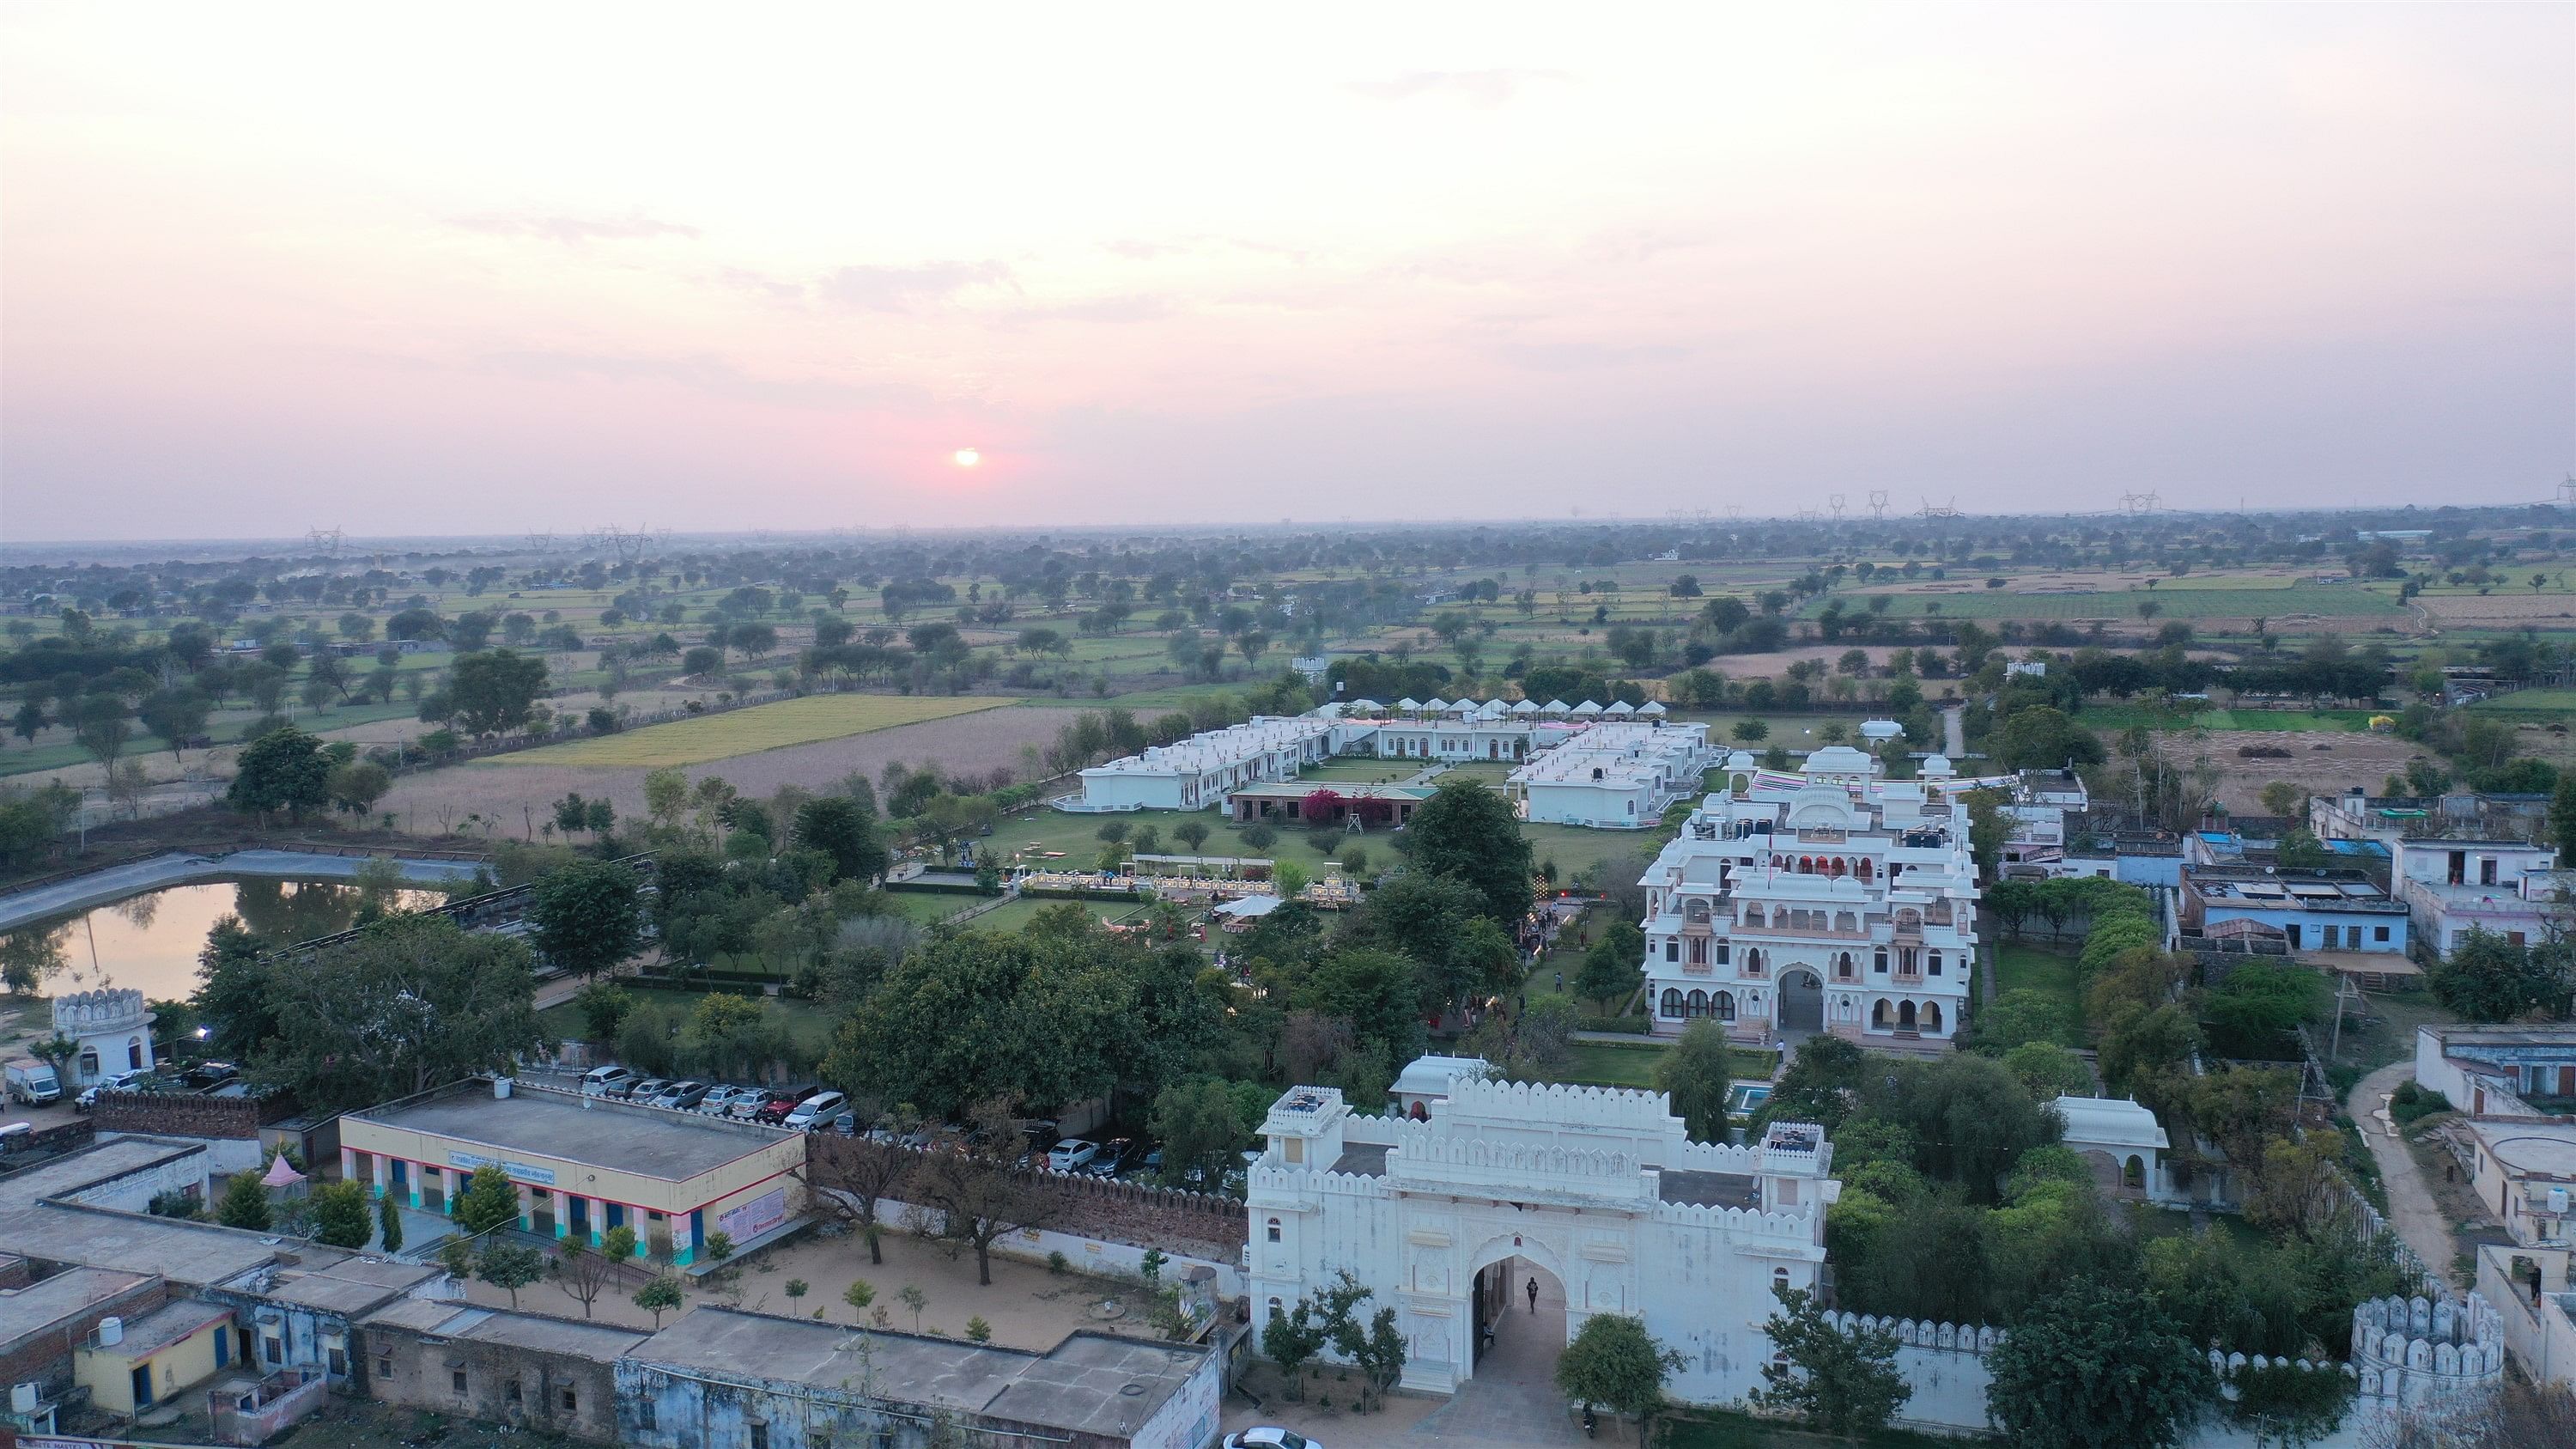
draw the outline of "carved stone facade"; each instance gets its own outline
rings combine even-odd
[[[71,1089],[75,1091],[121,1071],[151,1069],[157,1064],[150,1026],[155,1019],[140,989],[105,988],[54,997],[51,1009],[55,1034],[76,1041],[78,1049],[68,1063]]]
[[[1734,1147],[1691,1142],[1661,1093],[1511,1083],[1463,1080],[1421,1120],[1353,1114],[1334,1088],[1296,1087],[1277,1101],[1264,1125],[1268,1148],[1249,1172],[1250,1284],[1255,1331],[1346,1269],[1398,1312],[1408,1351],[1405,1386],[1447,1393],[1473,1374],[1477,1333],[1500,1280],[1479,1276],[1517,1259],[1512,1273],[1550,1274],[1565,1291],[1569,1339],[1593,1312],[1641,1315],[1652,1333],[1687,1359],[1671,1391],[1697,1403],[1731,1402],[1759,1385],[1774,1283],[1813,1288],[1822,1262],[1824,1213],[1840,1186],[1828,1176],[1832,1150],[1815,1125],[1774,1123],[1760,1146]]]

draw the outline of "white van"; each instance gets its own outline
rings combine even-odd
[[[792,1130],[808,1130],[846,1108],[848,1098],[838,1091],[825,1091],[803,1100],[784,1120],[783,1125]]]
[[[635,1072],[618,1064],[592,1068],[583,1078],[581,1089],[584,1095],[593,1096],[623,1095],[618,1089],[633,1084],[638,1078]]]

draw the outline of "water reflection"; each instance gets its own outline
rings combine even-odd
[[[296,882],[269,879],[172,887],[151,892],[71,918],[0,935],[0,970],[10,982],[28,981],[49,997],[107,986],[141,989],[152,1000],[184,998],[196,990],[198,955],[214,923],[233,914],[268,946],[282,945],[348,929],[371,896],[385,909],[415,909],[442,901],[439,893],[413,890],[376,891],[342,882]]]

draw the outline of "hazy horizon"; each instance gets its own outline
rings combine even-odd
[[[1825,5],[1647,15],[1455,8],[1072,12],[1003,6],[906,16],[792,9],[14,6],[0,13],[0,542],[288,540],[333,524],[367,537],[490,538],[619,522],[708,534],[911,527],[1272,527],[1468,519],[1653,520],[1677,508],[1778,516],[1887,488],[1893,511],[2094,512],[2150,488],[2178,511],[2538,502],[2576,462],[2576,6]]]

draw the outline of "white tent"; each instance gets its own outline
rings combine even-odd
[[[1668,712],[1666,708],[1660,701],[1649,701],[1636,709],[1636,714],[1641,717],[1664,717]]]
[[[1409,697],[1405,697],[1396,702],[1395,708],[1401,711],[1410,712],[1419,710],[1422,706],[1419,702]]]
[[[1541,708],[1536,702],[1524,698],[1509,707],[1509,714],[1516,718],[1524,718],[1541,714]]]
[[[1487,701],[1475,711],[1477,717],[1485,719],[1505,719],[1512,713],[1511,708],[1499,699]]]
[[[1451,707],[1446,701],[1436,697],[1418,706],[1420,712],[1426,715],[1436,716],[1447,712]]]
[[[1544,706],[1542,711],[1545,715],[1562,718],[1568,715],[1572,708],[1560,699],[1553,699]]]
[[[1348,714],[1374,713],[1383,707],[1376,702],[1366,698],[1361,698],[1349,702],[1345,707]]]
[[[1615,701],[1603,711],[1604,717],[1619,718],[1630,718],[1635,714],[1635,709],[1625,701]]]
[[[1603,707],[1596,702],[1587,700],[1572,709],[1571,713],[1575,718],[1592,719],[1600,717],[1604,712]]]

